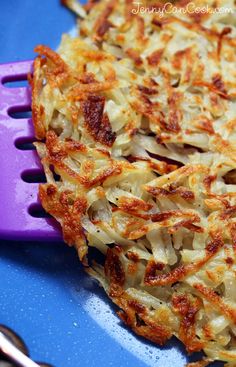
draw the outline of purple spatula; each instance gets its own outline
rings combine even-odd
[[[10,88],[3,84],[10,82],[19,81],[27,79],[27,74],[31,71],[32,61],[26,61],[14,63],[4,64],[0,65],[0,146],[1,150],[0,163],[0,198],[1,202],[0,211],[0,238],[4,239],[23,240],[58,240],[62,238],[60,228],[52,218],[47,217],[40,204],[37,197],[38,189],[38,183],[43,181],[44,177],[42,167],[32,144],[34,137],[33,125],[30,117],[28,116],[31,110],[31,97],[29,88],[26,86],[22,87]]]

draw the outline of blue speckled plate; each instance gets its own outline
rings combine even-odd
[[[79,263],[75,251],[63,244],[25,243],[16,243],[1,241],[0,246],[0,322],[9,326],[21,335],[30,349],[31,356],[36,360],[50,363],[57,367],[94,367],[107,366],[121,367],[130,366],[141,367],[145,366],[178,367],[183,367],[188,359],[182,346],[176,340],[172,340],[166,347],[160,348],[136,336],[130,331],[126,329],[115,314],[115,308],[103,293],[102,289],[85,274]],[[70,31],[75,25],[75,19],[69,11],[59,5],[59,0],[0,0],[0,62],[9,62],[34,58],[33,47],[40,42],[56,48],[60,40],[61,33]]]

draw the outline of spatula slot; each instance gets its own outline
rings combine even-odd
[[[5,87],[10,88],[28,87],[29,85],[27,78],[27,74],[22,74],[20,75],[14,75],[8,76],[3,78],[2,83]]]
[[[8,114],[9,116],[15,119],[26,119],[32,118],[32,114],[31,107],[29,106],[14,106],[10,108],[9,107]]]
[[[3,83],[4,87],[9,88],[13,88],[26,87],[28,86],[28,82],[25,78],[24,80],[18,80],[4,81]]]
[[[46,182],[46,178],[45,175],[42,170],[32,169],[28,169],[30,170],[25,170],[21,175],[22,180],[27,183],[44,183]]]
[[[39,203],[34,203],[29,206],[28,211],[31,216],[35,218],[51,218],[51,215],[47,213]]]
[[[20,137],[15,140],[15,145],[17,149],[22,150],[36,150],[35,145],[34,147],[33,143],[35,140],[35,138],[31,137]]]

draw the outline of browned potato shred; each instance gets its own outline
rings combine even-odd
[[[236,6],[233,0],[209,1],[195,1],[196,6],[225,7],[233,9],[234,13],[182,14],[134,13],[132,0],[90,0],[84,8],[74,0],[63,0],[81,18],[79,36],[74,38],[64,35],[57,53],[42,45],[35,48],[39,56],[35,59],[32,86],[33,101],[32,106],[36,137],[43,142],[35,143],[47,177],[47,183],[40,185],[39,194],[43,207],[61,223],[65,242],[76,247],[81,261],[87,266],[87,255],[91,245],[105,255],[105,265],[93,264],[87,271],[101,283],[108,295],[120,309],[119,316],[135,333],[161,345],[174,335],[184,343],[188,353],[204,350],[207,358],[190,366],[205,366],[213,360],[225,360],[227,367],[235,367],[236,353],[236,138]],[[145,5],[164,7],[165,1],[149,2]],[[175,6],[186,7],[189,1],[175,1]],[[61,179],[55,181],[54,170]]]

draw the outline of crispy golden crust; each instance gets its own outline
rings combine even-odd
[[[171,271],[172,272],[161,274],[156,275],[156,270],[159,270],[159,268],[156,268],[155,262],[152,262],[147,266],[144,280],[147,285],[166,285],[175,283],[183,279],[188,275],[192,273],[195,273],[202,268],[202,266],[208,262],[211,257],[215,255],[224,244],[222,238],[218,234],[206,247],[206,254],[204,258],[197,262],[191,263],[187,265],[181,265]],[[189,229],[193,231],[192,227]]]
[[[123,310],[118,312],[118,315],[126,325],[130,327],[136,334],[142,336],[151,341],[160,345],[164,345],[171,336],[171,331],[163,325],[158,325],[158,323],[152,321],[152,320],[145,316],[145,311],[144,307],[140,304],[133,300],[126,302],[126,297],[122,296],[118,300],[114,299],[112,300]]]
[[[63,229],[63,235],[65,240],[69,245],[73,245],[77,248],[81,261],[86,262],[86,258],[87,250],[86,241],[83,229],[81,225],[81,217],[86,210],[87,206],[86,199],[83,197],[74,199],[74,194],[70,190],[64,191],[60,194],[59,194],[55,185],[50,184],[46,185],[39,185],[39,197],[46,211],[48,212],[57,219],[62,219],[61,225]]]
[[[115,142],[116,134],[112,130],[109,119],[108,115],[104,113],[105,99],[106,98],[94,95],[90,95],[87,100],[83,102],[82,107],[86,126],[96,140],[105,145],[110,146]]]
[[[229,14],[161,14],[156,13],[134,14],[132,0],[91,0],[84,8],[74,0],[62,1],[80,16],[80,37],[73,39],[65,35],[57,53],[44,46],[35,48],[39,55],[34,62],[34,73],[31,79],[33,120],[37,139],[44,141],[35,143],[47,177],[47,183],[40,185],[39,193],[43,207],[61,223],[65,242],[76,247],[81,261],[86,265],[90,245],[96,247],[104,256],[104,266],[93,263],[87,271],[100,282],[108,295],[119,308],[119,316],[135,333],[161,345],[174,335],[182,341],[189,353],[203,350],[208,358],[188,366],[202,367],[215,360],[227,361],[227,367],[232,367],[236,357],[236,281],[236,152],[235,117],[236,105],[236,28],[234,18]],[[209,6],[214,10],[220,2],[196,0],[196,6]],[[149,9],[153,6],[164,9],[164,2],[147,2]],[[222,6],[236,8],[231,0],[222,0]],[[175,1],[177,7],[186,7],[191,1]]]

